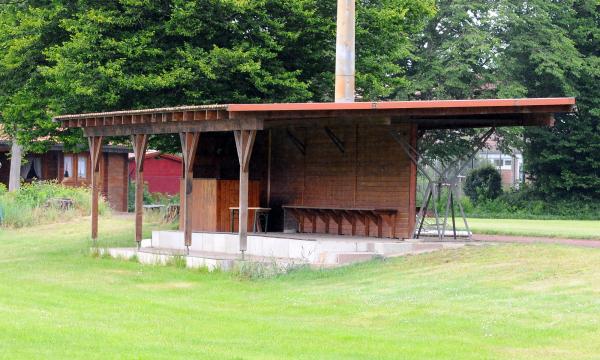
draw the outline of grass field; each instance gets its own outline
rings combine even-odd
[[[250,281],[225,273],[205,273],[173,267],[143,266],[136,263],[89,256],[88,222],[77,221],[72,223],[18,230],[0,230],[0,358],[171,359],[175,358],[230,359],[418,359],[567,359],[598,359],[600,349],[600,250],[548,245],[516,245],[480,246],[365,264],[331,271],[300,271],[276,278]],[[101,245],[129,244],[133,232],[131,219],[101,219]]]
[[[600,239],[600,221],[554,220],[535,220],[513,219],[489,219],[469,218],[469,225],[474,233],[496,235],[514,235],[531,236],[554,237],[581,239]]]

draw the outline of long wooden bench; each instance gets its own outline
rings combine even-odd
[[[282,208],[297,220],[299,227],[298,231],[302,233],[306,231],[304,225],[306,219],[310,222],[312,232],[316,234],[317,219],[321,219],[325,224],[325,232],[330,234],[330,225],[332,221],[337,227],[337,234],[342,236],[342,227],[344,219],[350,223],[352,235],[357,235],[357,223],[362,223],[365,229],[364,236],[370,236],[370,226],[373,222],[377,228],[377,237],[383,237],[383,226],[384,220],[390,226],[390,238],[396,238],[396,224],[398,209],[360,208],[317,207],[311,206],[304,206],[286,205]]]

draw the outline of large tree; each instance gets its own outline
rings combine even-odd
[[[600,59],[600,16],[597,0],[572,0],[558,1],[536,0],[437,0],[439,11],[426,27],[424,32],[415,35],[416,53],[406,61],[412,86],[399,90],[395,96],[403,98],[436,99],[483,98],[492,97],[536,97],[577,96],[578,110],[577,115],[559,115],[554,128],[527,128],[524,132],[526,170],[537,193],[547,198],[575,196],[600,199]],[[468,137],[477,134],[472,130],[446,132],[431,132],[422,139],[428,157],[444,160],[467,151]],[[501,129],[505,147],[519,145],[520,129]]]
[[[66,8],[52,1],[33,1],[13,1],[0,4],[0,119],[3,131],[11,136],[12,141],[11,158],[11,171],[9,187],[12,191],[18,188],[20,177],[19,173],[22,153],[28,151],[43,151],[56,135],[56,127],[47,111],[49,93],[39,68],[48,63],[43,50],[65,39],[66,33],[59,25],[61,20],[68,12]]]
[[[436,2],[438,11],[422,32],[414,34],[413,41],[416,47],[414,55],[405,59],[410,85],[404,88],[399,88],[395,94],[397,98],[417,100],[494,98],[498,96],[497,88],[499,80],[497,57],[502,50],[503,44],[498,32],[498,0],[440,0]],[[423,134],[419,145],[422,157],[447,164],[472,152],[475,140],[488,129],[462,129],[429,131]],[[497,128],[496,133],[499,147],[506,152],[521,146],[522,128]]]
[[[234,0],[192,0],[150,1],[136,0],[102,1],[80,0],[72,17],[62,20],[61,28],[68,33],[69,39],[44,51],[49,64],[41,69],[53,96],[52,110],[63,113],[193,104],[259,102],[326,101],[332,99],[335,61],[335,15],[336,1],[300,0],[281,1],[277,0],[238,1]],[[393,89],[407,85],[404,70],[397,60],[410,54],[412,48],[408,34],[420,31],[427,17],[434,12],[433,0],[415,2],[408,0],[357,1],[357,92],[362,99],[375,99],[388,96]],[[171,145],[177,146],[177,141],[170,141]]]
[[[500,9],[499,16],[503,22],[502,40],[508,45],[503,49],[500,65],[503,74],[499,89],[500,95],[537,97],[576,96],[578,111],[575,115],[559,115],[554,128],[530,128],[526,130],[525,162],[526,170],[533,182],[534,188],[539,194],[549,199],[571,197],[600,199],[600,19],[599,5],[596,0],[570,0],[556,1],[532,0],[525,2],[513,0],[506,0]]]

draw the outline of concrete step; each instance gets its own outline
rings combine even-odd
[[[346,265],[358,262],[363,262],[371,260],[380,256],[378,254],[371,252],[339,252],[332,251],[328,252],[323,252],[319,254],[318,261],[313,265],[320,266],[332,267]]]
[[[443,244],[437,243],[411,242],[405,241],[407,242],[381,242],[373,244],[373,249],[374,253],[385,256],[394,255],[399,255],[415,253],[420,253],[426,251],[431,251],[438,250],[443,248]]]
[[[200,268],[204,267],[211,271],[218,269],[225,271],[231,270],[238,264],[245,261],[250,262],[261,263],[281,269],[302,265],[306,263],[297,259],[267,257],[250,255],[246,255],[242,261],[240,253],[235,254],[201,251],[190,251],[188,255],[184,250],[178,249],[155,248],[142,248],[139,250],[136,248],[118,248],[100,249],[101,254],[107,252],[111,257],[129,260],[135,257],[141,264],[158,265],[165,265],[177,261],[184,261],[187,268]]]

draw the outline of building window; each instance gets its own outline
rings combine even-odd
[[[512,160],[510,159],[506,159],[508,160],[504,160],[504,165],[507,166],[512,166]]]
[[[86,179],[87,177],[87,157],[85,156],[79,155],[78,157],[77,170],[77,174],[78,178],[82,179]]]
[[[64,178],[69,178],[73,177],[73,156],[71,155],[64,155],[63,165],[64,171]]]
[[[494,165],[498,167],[501,167],[502,165],[502,160],[500,159],[495,159],[494,161]]]

